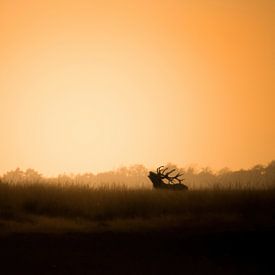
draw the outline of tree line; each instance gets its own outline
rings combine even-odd
[[[3,183],[16,184],[35,184],[39,183],[60,184],[77,184],[88,185],[92,187],[109,186],[124,186],[128,188],[151,188],[151,183],[148,176],[149,169],[142,165],[134,165],[127,167],[121,167],[115,170],[96,174],[88,172],[89,173],[75,174],[61,174],[55,177],[46,177],[34,169],[29,168],[24,171],[19,168],[7,172],[0,177],[0,181]],[[236,171],[232,171],[227,168],[221,169],[220,171],[214,172],[208,167],[200,169],[193,167],[182,168],[170,163],[165,166],[171,168],[175,168],[179,171],[184,173],[184,181],[191,189],[202,188],[275,188],[275,159],[267,165],[256,165],[250,169],[241,169]]]

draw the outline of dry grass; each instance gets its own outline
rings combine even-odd
[[[275,216],[275,190],[235,190],[231,189],[225,190],[196,190],[184,192],[162,191],[143,189],[130,190],[124,187],[107,186],[95,189],[85,186],[65,185],[29,184],[12,185],[0,183],[0,227],[12,230],[16,228],[27,230],[30,226],[33,230],[47,230],[51,227],[55,232],[62,228],[70,231],[87,230],[96,226],[102,229],[110,227],[131,230],[131,227],[137,228],[146,227],[183,226],[187,227],[198,226],[215,226],[219,223],[236,224],[270,224],[274,222]]]

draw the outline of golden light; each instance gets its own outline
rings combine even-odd
[[[137,163],[153,166],[160,163],[174,162],[180,165],[195,163],[220,168],[227,165],[233,168],[248,167],[256,163],[270,161],[275,155],[274,104],[274,1],[186,1],[107,1],[68,1],[62,0],[44,1],[19,0],[15,1],[3,0],[0,4],[0,28],[2,33],[0,43],[0,120],[1,124],[0,161],[0,173],[18,166],[24,168],[32,167],[46,174],[66,172],[100,171]]]

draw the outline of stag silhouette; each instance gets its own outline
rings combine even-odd
[[[188,187],[181,182],[185,179],[180,178],[183,174],[178,172],[175,176],[170,175],[177,170],[173,169],[169,171],[168,172],[168,168],[164,168],[164,166],[159,166],[161,167],[158,167],[156,172],[154,172],[150,171],[148,176],[150,180],[151,180],[155,189],[174,190],[188,190]],[[167,182],[166,184],[164,181],[165,179]]]

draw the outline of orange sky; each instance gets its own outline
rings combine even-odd
[[[49,175],[65,172],[101,171],[138,163],[153,167],[163,163],[172,162],[181,166],[196,163],[201,166],[210,166],[217,169],[227,166],[234,169],[250,167],[258,163],[266,163],[275,158],[275,77],[275,0],[200,0],[196,1],[178,0],[118,0],[73,0],[0,0],[0,173],[19,167],[23,169],[31,167]]]

